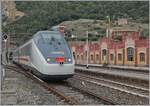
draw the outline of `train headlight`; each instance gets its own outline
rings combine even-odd
[[[48,63],[50,60],[50,58],[47,58]]]
[[[71,62],[71,59],[69,57],[68,61]]]

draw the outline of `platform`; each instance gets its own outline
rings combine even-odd
[[[2,105],[56,105],[56,97],[52,94],[51,94],[46,90],[38,84],[37,84],[30,79],[19,73],[9,69],[6,69],[5,74],[4,80],[2,82],[2,86],[1,99]]]
[[[88,68],[88,69],[85,67],[80,66],[76,66],[75,69],[87,71],[90,71],[99,73],[103,73],[111,75],[114,75],[126,77],[135,78],[143,80],[147,80],[148,82],[149,78],[149,73],[141,73],[137,72],[137,73],[134,71],[126,71],[125,69],[122,71],[112,69],[114,70],[110,69],[112,68],[105,69],[107,68],[94,68],[96,69],[92,68]]]
[[[135,70],[142,71],[149,72],[149,67],[144,67],[140,66],[142,67],[136,66],[137,67],[133,66],[129,66],[117,65],[108,65],[104,67],[118,69],[131,70],[133,70],[137,71]],[[103,65],[101,64],[88,64],[88,66],[93,67],[103,67]],[[75,64],[78,66],[86,66],[86,64]]]

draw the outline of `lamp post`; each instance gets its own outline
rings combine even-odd
[[[7,58],[6,51],[7,49],[7,37],[6,33],[3,37],[4,45],[4,50],[5,52],[4,52],[6,59],[5,57],[6,61],[5,62],[7,61],[8,63]],[[3,61],[2,63],[3,59],[2,60],[3,56],[2,54],[3,54],[2,52],[1,55],[1,61],[2,71],[0,72],[2,72],[1,76],[2,74],[1,79],[2,77],[2,83],[5,77],[5,68],[3,66]],[[6,64],[7,63],[5,63],[5,64]],[[1,89],[2,91],[2,88]]]
[[[108,37],[107,35],[108,39],[108,47],[107,47],[109,50],[110,42],[110,28],[111,24],[110,26],[111,23],[110,16],[106,16],[106,17],[108,20]],[[108,54],[109,56],[109,61],[110,59],[110,54]],[[111,70],[111,66],[109,66],[110,71]],[[109,63],[110,65],[110,60]]]
[[[108,37],[107,35],[108,39],[110,35],[110,16],[106,16],[106,17],[108,20]]]
[[[88,68],[88,59],[89,55],[88,57],[89,50],[88,41],[88,31],[86,31],[86,36],[87,34],[86,41],[87,49],[86,47],[87,51],[87,57],[86,68]]]

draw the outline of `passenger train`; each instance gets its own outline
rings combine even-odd
[[[70,49],[67,43],[63,37],[60,32],[54,31],[39,31],[34,35],[32,39],[31,39],[27,42],[18,48],[13,52],[13,62],[18,64],[27,69],[31,70],[31,72],[40,78],[46,80],[53,80],[51,79],[58,80],[64,80],[74,75],[74,61],[71,50]]]

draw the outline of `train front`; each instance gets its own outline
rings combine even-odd
[[[74,62],[73,58],[72,53],[67,43],[64,38],[59,32],[53,31],[44,31],[40,33],[40,35],[39,39],[37,43],[37,46],[42,55],[43,59],[44,57],[45,62],[41,64],[45,64],[40,68],[43,74],[42,78],[47,79],[54,79],[58,80],[63,79],[61,80],[66,79],[73,76],[74,72]]]

